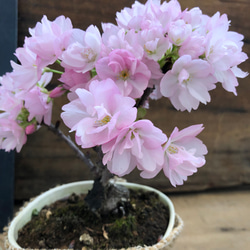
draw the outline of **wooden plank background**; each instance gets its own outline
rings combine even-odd
[[[225,91],[218,85],[217,89],[211,92],[212,102],[206,106],[201,105],[199,110],[188,113],[175,111],[167,99],[151,103],[151,108],[147,116],[168,135],[176,125],[181,129],[192,124],[204,123],[205,128],[200,137],[208,147],[209,152],[206,165],[198,171],[198,173],[189,178],[185,185],[173,189],[162,173],[152,180],[143,180],[136,171],[125,177],[130,181],[151,185],[167,192],[197,191],[201,190],[250,185],[250,104],[249,99],[250,87],[249,78],[239,80],[238,97]],[[58,184],[87,179],[91,178],[89,171],[60,140],[56,136],[42,128],[40,131],[30,136],[28,141],[21,153],[16,155],[15,190],[15,199],[20,200],[29,198]],[[100,27],[100,22],[114,22],[115,13],[125,6],[129,6],[134,2],[130,0],[95,0],[89,1],[73,0],[69,1],[25,0],[19,0],[18,10],[19,14],[19,46],[23,44],[24,37],[28,35],[28,27],[34,27],[35,23],[40,20],[45,13],[51,21],[59,15],[64,15],[70,17],[75,27],[86,29],[91,23]],[[249,55],[250,49],[249,43],[250,39],[250,1],[246,0],[180,0],[183,9],[199,6],[204,14],[212,15],[217,11],[227,14],[231,22],[231,29],[245,35],[245,45],[243,50]],[[55,116],[59,114],[61,101],[57,100],[55,104]],[[248,60],[240,67],[245,71],[249,71],[250,64]]]

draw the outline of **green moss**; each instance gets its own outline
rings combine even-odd
[[[123,217],[119,219],[118,219],[108,227],[109,236],[110,235],[114,236],[122,235],[125,237],[132,237],[133,233],[133,232],[137,230],[136,225],[136,220],[134,216],[130,215],[126,216],[128,217]]]

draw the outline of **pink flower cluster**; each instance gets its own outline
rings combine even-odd
[[[162,170],[169,179],[173,186],[180,185],[200,167],[205,164],[204,156],[207,152],[206,146],[196,137],[203,129],[203,125],[194,125],[180,131],[176,127],[169,138],[149,120],[138,118],[138,100],[143,99],[147,90],[151,90],[149,98],[156,99],[167,97],[175,108],[181,111],[197,109],[200,103],[206,104],[211,101],[209,91],[216,88],[217,81],[221,83],[224,89],[236,95],[237,77],[244,78],[247,74],[239,69],[238,65],[246,60],[248,56],[242,51],[243,35],[230,31],[228,17],[218,12],[211,17],[203,14],[199,8],[182,10],[177,0],[162,3],[158,0],[148,0],[144,5],[136,1],[131,8],[125,8],[115,16],[117,24],[102,23],[102,33],[93,24],[84,31],[73,27],[70,19],[61,16],[50,22],[46,16],[30,31],[30,37],[26,37],[23,47],[17,49],[15,55],[20,63],[11,62],[13,70],[0,78],[0,149],[10,150],[15,149],[19,152],[27,139],[27,135],[36,131],[42,123],[50,125],[51,121],[53,99],[66,93],[70,103],[63,105],[61,117],[65,123],[75,135],[76,143],[84,148],[100,146],[104,154],[103,163],[113,173],[120,176],[130,173],[136,167],[140,170],[142,178],[152,178]],[[59,84],[46,88],[55,73],[60,73]],[[61,71],[51,69],[56,64],[60,65]]]

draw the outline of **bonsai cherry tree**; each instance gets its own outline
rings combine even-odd
[[[207,148],[197,136],[203,129],[203,124],[193,125],[182,130],[176,127],[170,135],[166,135],[149,120],[145,118],[146,111],[150,106],[150,99],[167,98],[176,110],[190,112],[197,109],[201,103],[206,104],[211,101],[210,92],[220,83],[225,90],[237,95],[236,88],[238,84],[237,78],[243,78],[248,75],[237,66],[248,58],[242,50],[244,36],[229,30],[230,22],[226,14],[215,13],[212,17],[203,14],[198,7],[182,11],[177,0],[162,3],[158,0],[149,0],[144,4],[136,1],[131,8],[125,8],[116,14],[116,24],[102,22],[102,32],[92,24],[85,30],[73,28],[70,18],[60,16],[51,22],[45,15],[33,28],[29,29],[30,36],[25,38],[23,47],[17,48],[15,54],[19,63],[11,62],[13,70],[2,76],[0,80],[0,148],[9,151],[15,149],[19,153],[27,140],[27,136],[45,125],[64,139],[77,153],[91,169],[94,174],[95,184],[87,199],[95,210],[105,210],[105,205],[92,205],[92,196],[96,199],[97,193],[104,203],[111,192],[104,191],[111,186],[109,179],[112,175],[123,176],[128,174],[136,168],[140,169],[142,178],[153,178],[162,170],[173,186],[180,185],[191,175],[204,165]],[[63,95],[67,95],[69,101],[62,106],[61,118],[75,138],[75,142],[61,132],[58,125],[51,124],[53,101]],[[99,158],[96,164],[81,152],[79,147],[84,148],[93,148]],[[127,195],[125,191],[118,188],[115,193],[115,197]]]

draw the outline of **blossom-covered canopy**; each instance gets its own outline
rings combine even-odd
[[[205,104],[211,101],[210,93],[220,82],[225,90],[237,95],[238,77],[242,78],[248,75],[237,66],[248,58],[242,50],[244,36],[229,30],[230,23],[226,14],[216,13],[211,17],[202,13],[198,7],[182,11],[179,2],[175,0],[161,2],[160,0],[149,0],[144,4],[137,1],[130,7],[126,7],[116,14],[116,24],[102,23],[103,33],[95,25],[90,25],[85,31],[73,27],[70,19],[61,15],[51,22],[45,15],[35,27],[30,29],[30,36],[25,38],[24,45],[16,50],[15,55],[20,63],[10,62],[13,70],[0,77],[0,148],[9,151],[15,149],[19,152],[27,139],[27,135],[34,132],[43,124],[50,126],[52,114],[53,99],[67,93],[69,102],[62,107],[61,118],[75,136],[76,143],[83,148],[100,146],[103,154],[103,163],[112,173],[122,176],[129,173],[136,167],[140,170],[142,178],[152,178],[162,170],[174,186],[179,185],[205,163],[206,146],[196,136],[204,129],[201,124],[191,126],[182,130],[175,128],[169,138],[150,121],[142,117],[142,108],[148,108],[150,99],[168,98],[176,110],[189,112],[198,108],[200,103]],[[54,75],[60,74],[58,85],[51,84]],[[59,64],[62,71],[53,69],[53,64]]]

